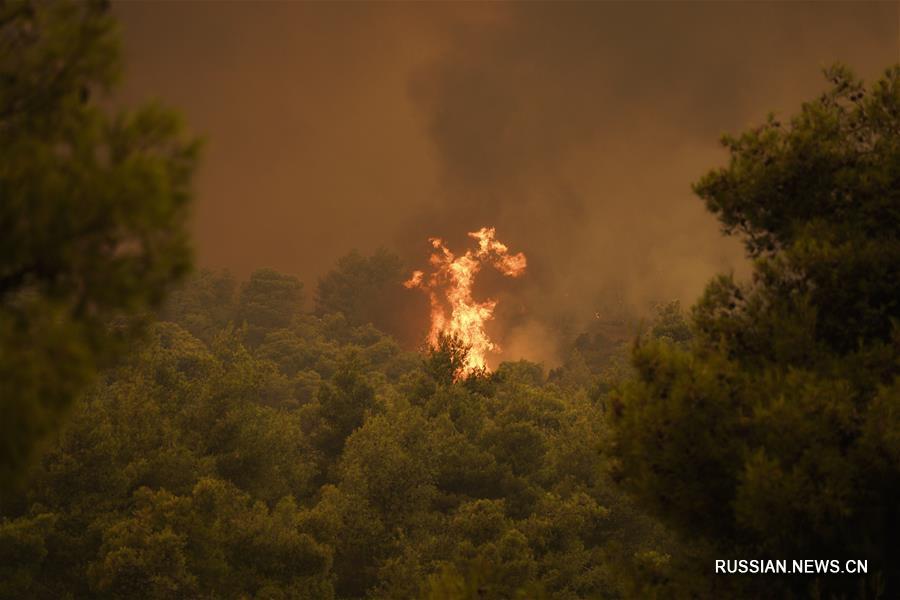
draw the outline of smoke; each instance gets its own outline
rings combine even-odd
[[[690,191],[690,183],[726,158],[717,143],[720,135],[759,122],[770,109],[795,111],[800,101],[822,90],[821,67],[839,59],[862,68],[868,76],[893,60],[893,7],[826,4],[818,5],[642,3],[523,3],[509,6],[496,19],[454,28],[448,50],[415,73],[409,86],[439,158],[440,191],[437,203],[421,213],[408,230],[451,237],[487,224],[497,227],[498,235],[530,257],[530,273],[521,284],[498,283],[499,287],[483,286],[484,294],[501,294],[511,285],[525,285],[516,291],[525,307],[505,317],[509,339],[503,344],[512,359],[539,330],[541,339],[573,322],[575,329],[609,317],[622,303],[639,314],[655,302],[678,298],[689,306],[716,272],[747,271],[739,241],[721,237],[717,224]]]
[[[240,276],[263,265],[296,275],[310,285],[352,247],[367,253],[384,244],[400,252],[411,269],[424,267],[430,236],[443,237],[451,248],[467,247],[466,232],[494,225],[500,239],[529,258],[528,275],[510,282],[483,272],[475,283],[474,297],[499,299],[492,335],[504,348],[520,348],[516,330],[563,338],[588,324],[628,310],[640,313],[654,302],[678,298],[690,306],[713,273],[747,269],[739,242],[721,237],[717,223],[690,192],[690,183],[726,158],[716,140],[761,121],[769,110],[789,113],[825,88],[820,68],[841,59],[869,79],[897,59],[896,7],[888,3],[663,3],[438,3],[418,4],[216,3],[127,2],[113,7],[122,18],[128,68],[124,101],[158,97],[185,111],[188,123],[210,140],[198,181],[194,230],[201,267],[228,268]]]

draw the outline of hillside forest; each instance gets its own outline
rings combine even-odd
[[[192,178],[203,148],[174,111],[156,104],[122,112],[101,100],[122,72],[115,22],[103,2],[20,2],[0,5],[0,598],[286,599],[893,598],[900,589],[900,161],[900,66],[867,85],[841,64],[826,69],[822,92],[785,119],[773,117],[723,141],[727,163],[698,176],[693,192],[729,234],[743,241],[753,274],[746,280],[722,273],[690,307],[672,301],[570,334],[558,365],[508,360],[492,370],[465,370],[468,347],[453,335],[411,348],[392,330],[408,266],[389,250],[349,252],[316,282],[261,267],[245,278],[194,266],[188,225]],[[713,563],[722,558],[867,559],[866,574],[716,574]]]

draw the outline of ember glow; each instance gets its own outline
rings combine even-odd
[[[431,307],[431,322],[427,341],[432,347],[437,346],[441,334],[458,337],[463,343],[470,347],[464,371],[468,373],[487,368],[486,355],[500,350],[490,339],[484,328],[485,323],[492,318],[497,301],[491,298],[480,302],[471,297],[475,276],[485,264],[492,266],[506,276],[517,277],[525,273],[526,259],[524,253],[510,254],[507,246],[495,239],[495,229],[486,227],[467,234],[478,242],[477,248],[468,250],[462,256],[455,256],[438,237],[429,239],[434,249],[429,261],[433,270],[428,276],[422,271],[414,271],[409,279],[403,284],[408,288],[419,288],[428,294]]]

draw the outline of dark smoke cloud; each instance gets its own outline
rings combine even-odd
[[[618,302],[642,311],[655,301],[678,299],[690,304],[714,272],[746,269],[738,242],[721,238],[715,221],[691,195],[688,184],[724,159],[717,142],[723,132],[739,130],[762,119],[768,110],[794,111],[800,101],[822,90],[821,67],[841,59],[871,76],[896,58],[896,12],[891,5],[652,3],[517,4],[490,23],[456,29],[448,50],[415,75],[411,88],[440,157],[441,202],[420,220],[451,235],[486,222],[497,224],[500,237],[531,257],[530,287],[515,297],[540,324],[559,323],[562,316],[575,315],[576,321],[611,317]],[[528,334],[546,351],[545,336]],[[523,319],[529,333],[536,329],[532,320]]]
[[[384,243],[400,252],[413,268],[425,264],[428,236],[439,235],[463,251],[466,232],[493,223],[500,239],[529,256],[529,276],[512,282],[485,273],[480,292],[500,295],[497,332],[517,326],[505,344],[511,354],[533,351],[520,341],[556,333],[567,319],[574,329],[623,305],[642,312],[651,302],[677,298],[689,304],[716,271],[746,271],[739,243],[721,237],[717,223],[690,193],[690,183],[725,159],[717,138],[759,122],[771,110],[789,113],[825,88],[820,68],[840,59],[869,79],[897,59],[897,11],[888,3],[609,3],[429,4],[158,2],[116,4],[123,21],[129,71],[123,100],[156,96],[185,110],[189,123],[209,137],[207,157],[199,178],[195,230],[201,264],[243,274],[263,265],[299,275],[309,285],[351,247],[367,252]]]

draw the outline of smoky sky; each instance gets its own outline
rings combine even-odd
[[[193,227],[199,266],[229,269],[241,276],[264,265],[297,275],[310,287],[343,254],[354,248],[367,253],[382,245],[399,253],[412,268],[425,264],[428,236],[438,235],[463,251],[467,231],[494,224],[501,240],[529,257],[529,277],[488,291],[501,295],[502,314],[530,329],[566,315],[587,319],[610,306],[610,297],[635,307],[671,298],[690,303],[716,272],[747,273],[739,241],[723,238],[717,223],[690,192],[691,183],[728,158],[717,142],[724,132],[738,132],[760,122],[770,111],[787,116],[825,89],[822,68],[839,60],[870,80],[898,58],[898,12],[891,3],[688,3],[306,3],[214,2],[131,2],[114,5],[122,24],[127,70],[122,98],[129,103],[154,97],[182,110],[190,127],[208,140],[198,179]]]

